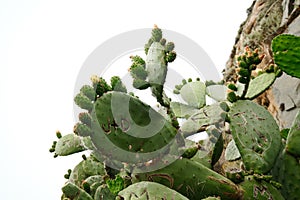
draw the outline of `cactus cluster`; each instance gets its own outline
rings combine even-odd
[[[74,126],[73,133],[64,135],[56,132],[57,140],[53,142],[50,151],[55,157],[84,152],[80,163],[65,174],[66,182],[62,189],[62,200],[98,200],[166,199],[184,200],[215,199],[229,200],[236,199],[298,199],[300,195],[300,147],[300,112],[297,116],[291,128],[287,130],[280,130],[272,115],[263,107],[252,101],[256,97],[269,88],[282,71],[298,76],[299,70],[295,69],[295,60],[290,61],[290,56],[297,56],[294,51],[299,50],[299,38],[288,36],[282,36],[274,39],[272,47],[275,55],[275,62],[266,70],[256,76],[255,69],[263,57],[258,50],[246,49],[245,53],[238,58],[238,83],[224,83],[202,82],[199,78],[183,80],[174,89],[174,93],[181,96],[182,102],[171,101],[163,90],[169,63],[175,61],[174,43],[166,41],[162,36],[162,30],[155,26],[152,31],[152,35],[145,47],[146,60],[139,56],[131,56],[132,64],[130,68],[134,88],[141,90],[150,89],[162,111],[159,112],[142,101],[132,93],[128,92],[120,77],[114,76],[109,83],[102,77],[92,76],[90,85],[84,85],[74,99],[75,103],[84,110],[78,117],[79,121]],[[203,140],[192,141],[190,137],[199,133],[204,133],[208,136]],[[214,99],[214,103],[206,104],[207,97]],[[296,45],[284,46],[291,43]]]

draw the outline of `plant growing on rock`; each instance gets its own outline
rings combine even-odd
[[[184,80],[174,88],[174,93],[181,96],[185,103],[172,101],[163,90],[168,68],[168,64],[176,59],[175,44],[162,38],[162,30],[155,26],[151,37],[145,46],[146,60],[139,56],[131,56],[132,64],[130,68],[134,87],[139,90],[150,88],[160,107],[160,112],[146,104],[133,94],[129,94],[120,77],[112,77],[110,83],[98,76],[92,76],[90,85],[83,86],[74,100],[77,105],[86,111],[79,114],[79,121],[74,127],[73,134],[63,135],[57,131],[58,140],[54,142],[50,150],[57,157],[88,151],[89,156],[83,155],[83,160],[64,176],[67,180],[62,189],[62,199],[94,200],[103,199],[183,199],[297,199],[300,195],[300,163],[299,132],[300,114],[298,114],[290,130],[280,130],[272,116],[263,106],[251,101],[271,86],[275,79],[281,75],[283,71],[298,77],[300,37],[281,35],[273,40],[272,50],[275,56],[275,64],[259,74],[255,73],[256,67],[261,61],[263,57],[258,50],[245,49],[245,53],[238,58],[238,82],[225,84],[204,82],[200,80]],[[192,135],[205,131],[208,139],[195,142],[187,138]],[[206,96],[213,98],[215,103],[207,104]],[[180,125],[178,119],[183,121]]]

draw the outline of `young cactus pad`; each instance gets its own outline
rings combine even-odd
[[[249,86],[247,92],[245,96],[245,98],[252,99],[256,98],[258,96],[262,93],[268,88],[272,85],[276,78],[276,77],[275,73],[263,73],[250,81]]]
[[[252,170],[256,173],[265,173],[269,171],[272,167],[279,152],[280,147],[281,143],[281,139],[280,132],[278,126],[270,113],[263,107],[255,103],[248,100],[239,100],[233,104],[229,112],[230,125],[230,129],[235,142],[240,152],[242,158],[247,170]]]
[[[272,51],[274,56],[274,60],[276,64],[277,65],[285,72],[290,75],[295,77],[300,78],[300,72],[299,68],[300,62],[300,37],[292,35],[283,34],[276,37],[272,40]]]

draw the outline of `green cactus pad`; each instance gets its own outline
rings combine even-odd
[[[161,115],[149,106],[143,103],[143,102],[136,98],[126,94],[118,92],[111,92],[105,94],[95,102],[96,115],[100,126],[104,131],[111,142],[112,142],[117,146],[127,151],[136,152],[142,151],[143,153],[158,150],[166,145],[174,138],[178,131]]]
[[[211,85],[206,87],[206,94],[210,97],[217,101],[221,101],[226,100],[226,97],[227,87],[223,85]]]
[[[280,132],[278,126],[270,113],[263,107],[253,102],[246,100],[241,100],[234,103],[231,108],[229,112],[230,125],[230,129],[236,145],[239,150],[247,170],[252,170],[256,173],[262,174],[268,172],[272,167],[279,152],[279,149],[281,145],[281,139]]]
[[[69,134],[60,138],[56,144],[55,149],[55,153],[60,156],[65,156],[80,152],[85,150],[85,148],[80,137],[74,134]]]
[[[231,140],[228,144],[226,149],[225,152],[225,160],[229,161],[233,161],[239,159],[241,156],[239,151],[234,141],[235,140]]]
[[[267,182],[263,181],[256,181],[253,176],[247,176],[246,178],[245,176],[245,181],[240,184],[240,185],[244,191],[244,195],[243,199],[246,200],[251,200],[255,199],[260,200],[271,200],[269,199],[276,200],[284,200],[284,199],[278,189],[276,188],[271,184]]]
[[[81,92],[79,93],[75,96],[74,101],[80,108],[90,111],[93,109],[93,104],[91,100],[86,96],[82,93]]]
[[[206,103],[206,96],[205,98],[206,92],[206,88],[205,84],[199,81],[194,81],[196,82],[190,82],[186,84],[180,89],[180,93],[182,98],[188,105],[193,106],[197,108],[202,108]]]
[[[143,181],[134,184],[130,186],[119,192],[118,196],[120,196],[123,200],[144,199],[163,199],[182,200],[187,200],[189,199],[185,197],[179,193],[165,186],[158,183],[145,181]]]
[[[240,191],[239,187],[229,180],[221,175],[211,170],[199,163],[192,161],[188,159],[183,158],[177,160],[164,168],[151,172],[140,174],[135,174],[133,181],[151,181],[159,183],[164,185],[172,189],[177,191],[191,200],[196,200],[210,196],[220,196],[222,200],[228,200],[237,199],[241,197],[242,190]]]
[[[300,111],[298,111],[298,112],[293,123],[292,127],[291,127],[287,137],[286,150],[286,151],[290,153],[296,157],[300,157]]]
[[[93,200],[93,199],[87,192],[75,185],[69,182],[65,184],[62,189],[63,192],[65,197],[68,197],[69,199],[76,200]]]
[[[83,182],[87,183],[88,184],[90,188],[90,192],[89,193],[92,197],[94,196],[97,189],[97,188],[103,184],[104,184],[103,176],[101,175],[93,175],[95,176],[91,176],[84,180]]]
[[[80,92],[90,99],[92,101],[94,101],[96,97],[96,93],[94,88],[88,85],[84,85],[80,90]]]
[[[174,113],[177,118],[188,118],[199,110],[194,107],[178,102],[171,102],[170,105]]]
[[[217,123],[221,122],[225,120],[223,115],[224,111],[220,106],[220,103],[216,103],[214,104],[205,106],[199,110],[185,121],[181,127],[181,130],[186,137],[194,134],[198,132],[204,128],[210,125],[213,125]]]
[[[292,35],[283,34],[276,37],[272,40],[272,49],[275,63],[285,72],[290,75],[295,77],[300,78],[300,72],[299,68],[300,64],[300,37]]]
[[[94,196],[94,200],[115,200],[116,197],[117,196],[112,193],[111,192],[107,186],[108,185],[103,184],[105,185],[102,185],[99,187],[97,189]]]
[[[285,198],[285,199],[292,200],[298,200],[300,196],[300,162],[299,158],[294,157],[291,155],[285,150],[283,150],[279,156],[278,155],[277,161],[272,171],[272,175],[273,175],[275,180],[279,182],[282,185],[280,189],[281,193]]]
[[[276,77],[275,73],[263,73],[250,81],[249,86],[247,92],[245,96],[245,98],[253,99],[260,95],[261,94],[272,85],[276,78]]]
[[[82,182],[83,181],[87,178],[91,176],[98,175],[104,175],[105,173],[104,167],[103,164],[97,161],[92,157],[88,157],[86,160],[82,160],[79,164],[78,163],[72,171],[69,178],[69,181],[80,187]]]

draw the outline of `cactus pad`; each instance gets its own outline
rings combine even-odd
[[[205,98],[206,92],[206,88],[205,84],[199,81],[194,81],[196,82],[190,82],[186,84],[180,89],[180,93],[182,98],[188,105],[193,106],[197,108],[202,108],[206,103],[206,96]]]
[[[221,101],[226,100],[226,95],[227,87],[223,85],[211,85],[206,87],[206,91],[207,95],[217,101]]]
[[[185,136],[193,135],[194,134],[200,131],[204,131],[202,130],[210,125],[213,125],[217,123],[224,122],[225,118],[224,119],[225,116],[221,113],[224,113],[224,111],[220,105],[222,104],[220,103],[214,103],[216,104],[208,105],[202,108],[197,112],[188,118],[183,124],[181,128],[181,129]]]
[[[299,199],[300,195],[300,162],[299,158],[294,157],[291,155],[285,150],[283,150],[278,158],[273,170],[272,173],[276,181],[278,181],[282,186],[280,190],[282,194],[286,199],[293,200]]]
[[[269,171],[272,167],[279,152],[281,144],[281,139],[280,132],[278,126],[270,113],[263,107],[253,102],[246,100],[234,102],[229,112],[230,124],[230,129],[233,136],[235,142],[239,150],[247,170],[252,170],[256,173],[265,173]]]
[[[188,198],[192,200],[196,200],[210,196],[219,196],[224,200],[229,199],[227,200],[237,199],[240,197],[241,193],[240,189],[232,182],[226,178],[219,174],[211,170],[199,163],[192,161],[188,159],[183,158],[177,160],[171,164],[164,168],[152,172],[140,174],[135,174],[135,179],[139,181],[151,181],[159,183],[169,187],[174,190],[179,192]]]
[[[188,118],[199,110],[194,107],[184,104],[177,102],[171,102],[171,104],[170,105],[176,117],[181,118]]]
[[[255,199],[262,200],[268,200],[272,199],[277,200],[284,200],[284,199],[278,189],[276,188],[271,184],[265,181],[259,181],[255,180],[253,176],[247,176],[246,178],[245,176],[245,181],[240,184],[244,191],[244,200],[251,200]]]
[[[66,197],[73,200],[83,200],[81,199],[88,200],[93,200],[93,199],[87,192],[75,185],[69,182],[65,184],[62,189],[63,192],[65,197]]]
[[[253,99],[260,95],[262,93],[268,88],[272,85],[276,78],[276,77],[275,73],[263,73],[250,81],[249,86],[247,92],[245,96],[246,98]]]
[[[119,196],[124,200],[145,199],[163,199],[182,200],[188,200],[188,199],[179,193],[165,186],[158,183],[145,181],[141,181],[141,182],[136,183],[119,192],[118,196]]]
[[[300,47],[300,37],[292,35],[283,34],[276,37],[272,40],[272,49],[275,63],[285,72],[290,75],[295,77],[300,78],[300,72],[299,68],[300,62],[300,53],[299,55]]]
[[[80,137],[74,134],[69,134],[60,138],[56,144],[55,149],[55,153],[60,156],[65,156],[80,152],[85,150],[85,148]]]
[[[300,157],[300,122],[300,111],[298,111],[298,112],[291,128],[288,134],[286,146],[286,151],[290,153],[296,157]]]

